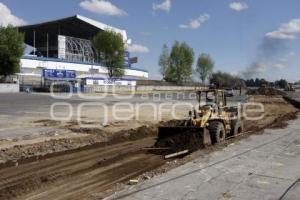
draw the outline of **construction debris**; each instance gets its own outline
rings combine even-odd
[[[139,181],[137,179],[133,179],[129,181],[130,186],[131,185],[135,185],[138,184]]]
[[[182,151],[175,153],[167,155],[163,158],[168,159],[183,155],[189,153],[189,150],[186,150]]]

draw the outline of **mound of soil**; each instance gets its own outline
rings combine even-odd
[[[136,129],[123,130],[115,133],[108,133],[101,129],[97,128],[73,128],[72,131],[79,133],[86,133],[91,135],[79,138],[75,138],[52,140],[47,141],[33,144],[29,145],[17,145],[12,148],[4,149],[0,149],[0,158],[4,161],[16,161],[23,162],[23,160],[28,160],[28,158],[37,159],[43,159],[44,156],[47,155],[47,157],[55,156],[61,153],[71,152],[74,150],[79,149],[92,148],[116,144],[128,141],[133,141],[140,140],[145,138],[154,137],[157,135],[157,126],[142,126]],[[11,162],[9,163],[4,163],[3,167],[4,166],[10,165],[10,166],[15,164]],[[0,163],[0,169],[2,166]]]
[[[53,120],[47,119],[42,119],[44,120],[40,120],[34,121],[34,123],[41,124],[46,127],[57,126],[61,124],[61,122]]]
[[[288,121],[294,120],[297,119],[298,112],[291,112],[293,113],[288,113],[280,116],[273,121],[273,123],[267,128],[271,128],[275,129],[280,128],[284,128],[288,126]]]
[[[297,100],[286,95],[282,97],[286,100],[286,101],[290,103],[297,108],[300,109],[300,101]]]
[[[277,90],[273,88],[268,88],[260,87],[262,88],[248,90],[247,93],[249,95],[261,95],[270,96],[282,95],[286,94],[282,91]]]
[[[110,137],[109,140],[112,143],[117,143],[125,141],[133,141],[157,135],[157,126],[142,126],[136,129],[131,129],[117,132]]]

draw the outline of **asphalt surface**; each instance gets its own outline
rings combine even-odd
[[[284,199],[285,200],[300,200],[300,118],[290,123],[287,128],[279,130],[265,130],[265,134],[252,136],[248,139],[229,146],[222,150],[213,153],[177,168],[157,177],[135,186],[131,186],[107,199],[149,200],[152,199],[161,200],[170,199],[174,200],[197,199],[201,200],[206,199],[232,199],[251,200],[255,199],[266,200]]]
[[[5,115],[13,115],[13,116],[42,114],[47,115],[49,114],[49,110],[52,104],[59,102],[63,102],[68,103],[75,107],[82,103],[91,102],[99,102],[103,103],[107,105],[113,105],[120,102],[139,103],[146,103],[150,102],[153,103],[176,102],[180,101],[191,102],[196,102],[197,100],[195,93],[185,92],[163,93],[156,92],[158,93],[145,94],[125,95],[114,96],[110,94],[105,96],[101,95],[93,95],[83,94],[81,97],[77,94],[73,94],[69,99],[66,94],[55,94],[55,97],[53,97],[49,94],[29,93],[4,94],[0,94],[0,114]],[[230,102],[237,102],[245,99],[245,96],[236,96],[227,100]]]
[[[81,110],[84,112],[80,114],[76,113],[78,108],[82,105],[88,103],[102,103],[110,108],[117,103],[129,103],[133,105],[145,103],[153,103],[158,105],[164,103],[188,102],[193,104],[197,102],[195,93],[184,92],[162,93],[156,92],[158,93],[146,94],[124,95],[116,96],[109,94],[104,96],[103,94],[83,94],[82,96],[75,94],[69,97],[65,94],[55,94],[55,97],[45,93],[44,94],[34,93],[0,94],[0,139],[19,139],[37,137],[40,135],[46,135],[61,134],[65,132],[65,130],[51,127],[38,127],[32,122],[48,119],[53,119],[50,114],[51,106],[57,103],[66,103],[72,107],[70,108],[67,106],[55,106],[54,111],[55,116],[59,116],[66,117],[70,112],[71,108],[73,112],[72,118],[77,119],[77,115],[86,119],[90,119],[102,122],[104,117],[100,105],[94,105],[88,106]],[[232,104],[236,103],[245,98],[245,96],[237,96],[228,100]]]
[[[114,103],[123,102],[137,103],[148,102],[157,102],[157,103],[170,101],[169,96],[167,98],[165,94],[136,95],[123,99],[119,99],[110,94],[105,97],[101,95],[92,95],[90,96],[86,95],[82,96],[87,98],[83,98],[75,94],[68,98],[63,94],[57,94],[57,97],[64,97],[67,99],[54,98],[49,94],[41,94],[35,93],[31,94],[23,93],[18,93],[16,94],[0,94],[0,114],[15,115],[19,116],[21,115],[28,114],[41,113],[48,114],[50,108],[53,103],[62,102],[70,103],[74,106],[87,102],[99,102],[104,103],[108,105],[113,105]],[[187,93],[182,94],[170,96],[171,101],[181,100],[190,101],[195,101],[195,99]],[[125,98],[123,94],[122,97]]]

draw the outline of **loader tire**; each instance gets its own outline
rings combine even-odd
[[[213,145],[215,143],[220,143],[224,141],[225,141],[226,134],[224,126],[222,122],[216,121],[214,121],[209,123],[209,127],[208,127],[210,134]]]
[[[231,127],[231,135],[235,137],[237,137],[237,136],[242,134],[244,130],[244,126],[243,121],[239,120],[234,120],[233,122],[232,120]]]

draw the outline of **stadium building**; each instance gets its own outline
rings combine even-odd
[[[20,84],[25,85],[29,85],[38,87],[43,85],[45,86],[54,81],[68,81],[72,83],[80,82],[86,85],[108,85],[112,84],[125,85],[135,85],[137,80],[144,79],[148,79],[148,72],[144,70],[132,67],[133,62],[137,62],[137,58],[131,58],[128,51],[125,56],[125,76],[119,79],[112,81],[108,79],[106,67],[96,62],[94,58],[94,51],[91,44],[91,40],[99,31],[108,30],[121,34],[125,44],[128,45],[132,42],[128,39],[126,31],[99,22],[80,15],[70,17],[42,23],[18,27],[19,31],[25,34],[25,44],[33,47],[31,52],[22,57],[19,76]]]

